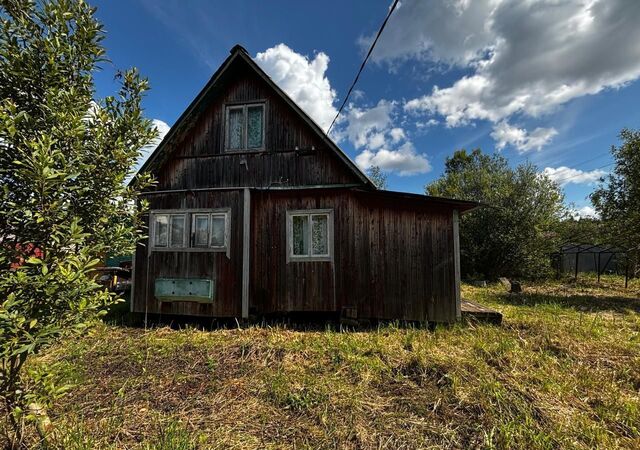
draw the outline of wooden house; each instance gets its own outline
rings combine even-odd
[[[153,172],[159,183],[141,195],[149,201],[149,238],[136,247],[131,306],[137,313],[239,318],[287,313],[327,313],[365,319],[394,319],[427,322],[452,322],[460,317],[458,215],[475,207],[476,203],[421,195],[378,190],[348,156],[261,70],[242,47],[237,46],[190,105],[140,170]]]

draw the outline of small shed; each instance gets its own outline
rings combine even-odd
[[[613,245],[605,244],[575,243],[564,243],[560,248],[557,257],[558,271],[572,273],[617,273],[621,274],[624,273],[625,267],[624,261],[621,257],[625,251]]]
[[[135,253],[131,310],[140,313],[242,318],[296,312],[344,315],[360,319],[392,319],[427,322],[453,322],[460,317],[460,283],[458,225],[460,215],[478,206],[472,202],[377,189],[346,154],[260,69],[243,48],[237,45],[140,170],[153,173],[159,183],[141,195],[149,202],[148,239],[140,242]]]

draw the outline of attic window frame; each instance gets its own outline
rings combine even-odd
[[[251,152],[258,152],[266,150],[265,140],[266,134],[266,101],[255,101],[257,102],[245,103],[226,103],[225,106],[224,136],[225,142],[224,149],[226,153]],[[262,128],[261,147],[249,148],[248,145],[248,110],[252,107],[260,107],[262,111]],[[242,140],[242,148],[230,148],[229,143],[229,130],[230,132],[229,120],[230,110],[242,109],[243,113]]]

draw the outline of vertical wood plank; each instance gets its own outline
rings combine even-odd
[[[461,318],[461,295],[460,288],[461,280],[460,257],[459,228],[459,210],[453,210],[453,244],[454,260],[455,282],[456,317],[459,321]]]
[[[249,301],[250,251],[251,242],[250,237],[251,212],[250,203],[250,190],[247,188],[244,189],[243,208],[243,251],[242,274],[242,318],[248,318],[249,314]]]

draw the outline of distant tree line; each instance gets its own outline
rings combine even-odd
[[[620,135],[622,146],[611,148],[615,166],[611,174],[602,179],[590,197],[599,218],[575,218],[565,204],[561,187],[529,162],[511,168],[504,156],[487,154],[478,149],[471,151],[459,150],[446,160],[444,175],[425,187],[426,194],[481,202],[481,207],[462,216],[460,230],[461,252],[461,269],[464,277],[494,279],[501,276],[521,278],[536,278],[549,276],[552,272],[551,255],[563,242],[610,243],[625,249],[640,249],[640,132],[624,129]],[[631,251],[629,260],[633,275],[638,264],[637,252]]]

